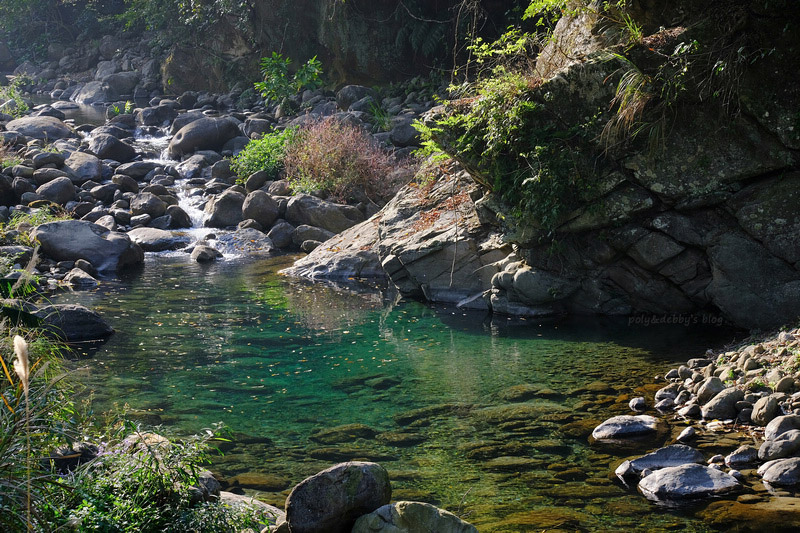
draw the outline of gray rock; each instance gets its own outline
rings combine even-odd
[[[316,227],[308,225],[300,225],[295,228],[292,236],[292,240],[296,245],[301,246],[304,241],[311,240],[322,242],[326,241],[335,235],[332,232]]]
[[[706,379],[698,390],[697,393],[697,399],[699,404],[704,405],[710,401],[715,396],[725,389],[725,385],[717,376],[713,376]]]
[[[724,462],[730,467],[736,467],[736,468],[756,462],[758,459],[758,450],[751,446],[743,445],[738,448],[725,457]]]
[[[259,223],[263,228],[271,228],[278,218],[279,212],[279,207],[277,202],[267,193],[261,190],[256,190],[247,195],[242,206],[242,214],[245,219],[252,219]]]
[[[78,103],[89,105],[97,103],[102,103],[111,102],[118,99],[120,95],[113,93],[110,87],[102,81],[91,81],[82,86],[72,97],[71,99]]]
[[[178,113],[174,106],[168,105],[159,105],[154,107],[147,107],[140,110],[136,115],[136,119],[139,124],[146,126],[162,126],[169,123],[177,117]]]
[[[777,417],[770,421],[765,428],[764,438],[768,441],[777,439],[777,437],[786,432],[791,430],[800,429],[800,415],[791,414]]]
[[[205,211],[204,227],[210,227],[223,228],[235,226],[244,219],[242,211],[245,200],[245,196],[240,192],[229,189],[214,197],[206,204]]]
[[[757,473],[762,476],[763,481],[772,485],[781,486],[794,486],[800,484],[800,457],[792,457],[794,458],[778,459],[765,463],[758,469]]]
[[[322,241],[312,239],[308,239],[303,241],[300,245],[301,250],[307,253],[311,253],[312,252],[323,244]]]
[[[336,102],[338,107],[343,110],[348,110],[352,104],[368,96],[372,96],[375,97],[375,92],[371,89],[367,87],[358,85],[348,85],[341,88],[336,95]]]
[[[84,259],[90,262],[94,268],[101,272],[106,271],[117,271],[126,267],[142,263],[144,258],[142,249],[130,240],[127,235],[109,231],[101,226],[85,221],[68,220],[47,223],[36,227],[31,235],[41,243],[41,251],[47,256],[57,261],[73,261]]]
[[[158,162],[150,161],[133,161],[135,162],[126,163],[121,165],[115,169],[115,173],[126,175],[136,179],[140,179],[144,177],[159,166]]]
[[[657,430],[658,421],[654,417],[647,415],[621,415],[610,418],[596,427],[591,434],[593,438],[599,440],[614,440],[645,436],[654,434]]]
[[[157,252],[184,248],[190,243],[190,238],[185,235],[176,234],[172,232],[161,229],[151,228],[137,228],[129,231],[128,236],[146,252]]]
[[[167,205],[160,197],[148,192],[142,192],[133,197],[130,202],[130,209],[133,216],[137,216],[145,214],[151,217],[151,219],[159,217],[166,213]]]
[[[191,228],[193,223],[190,216],[178,205],[169,205],[166,210],[166,215],[171,218],[171,222],[169,225],[169,229]]]
[[[710,497],[728,494],[737,490],[741,487],[740,483],[732,476],[713,468],[695,464],[688,464],[679,466],[663,468],[643,478],[638,485],[640,491],[649,499],[657,501],[663,501],[689,499]]]
[[[95,156],[87,153],[75,151],[65,161],[65,169],[72,174],[71,178],[75,183],[79,185],[87,181],[96,181],[98,182],[102,180],[102,162]]]
[[[88,149],[101,159],[109,159],[124,163],[131,161],[136,155],[136,151],[134,147],[124,142],[118,138],[109,134],[100,133],[92,135],[89,140]]]
[[[403,122],[393,127],[390,132],[390,140],[395,146],[402,147],[419,146],[421,141],[420,132],[409,122]]]
[[[6,130],[24,135],[36,139],[52,142],[59,139],[74,137],[75,133],[65,124],[60,120],[53,117],[24,117],[10,121],[6,125]]]
[[[425,532],[448,533],[477,533],[477,529],[453,514],[426,503],[401,501],[392,504],[383,506],[371,513],[360,517],[353,526],[352,533],[412,533]]]
[[[98,280],[88,273],[81,269],[77,268],[73,268],[64,276],[64,281],[70,284],[73,288],[80,289],[87,289],[97,287],[99,284]]]
[[[646,470],[654,470],[688,464],[699,464],[704,462],[704,457],[702,453],[689,446],[681,444],[675,444],[660,449],[653,452],[630,461],[630,470],[635,473],[640,474]]]
[[[537,271],[527,267],[520,268],[514,273],[512,285],[514,299],[528,305],[534,306],[551,303],[569,296],[577,289],[577,284],[548,272]]]
[[[628,405],[632,411],[641,412],[646,410],[646,402],[644,397],[637,397],[630,400]]]
[[[287,222],[285,221],[279,221],[274,224],[267,234],[267,235],[273,242],[275,246],[282,249],[291,246],[293,243],[292,237],[294,233],[295,227]]]
[[[789,457],[797,454],[800,449],[800,430],[796,429],[792,429],[784,432],[773,439],[767,440],[762,444],[758,451],[758,458],[765,461]]]
[[[349,462],[336,465],[304,480],[293,489],[286,500],[286,517],[291,533],[350,533],[355,521],[361,516],[372,512],[389,502],[391,495],[391,488],[386,470],[376,463],[362,462]]]
[[[236,122],[229,118],[202,118],[189,123],[180,129],[170,142],[168,150],[171,157],[176,158],[182,155],[194,152],[198,150],[221,150],[226,142],[241,134]]]
[[[36,194],[52,202],[63,206],[67,203],[75,199],[75,188],[72,181],[67,177],[59,177],[42,185],[36,189]]]
[[[112,183],[116,184],[122,192],[129,192],[134,194],[138,194],[139,190],[139,186],[137,181],[131,177],[123,174],[115,174],[112,178]]]
[[[728,388],[714,396],[711,401],[704,405],[702,409],[702,416],[706,419],[731,419],[737,417],[737,411],[735,406],[737,402],[743,399],[744,395],[744,391],[734,388]]]
[[[754,404],[751,416],[751,420],[754,424],[765,426],[779,414],[779,406],[778,402],[774,396],[770,395],[761,398]]]
[[[193,261],[200,263],[212,262],[223,256],[218,250],[206,245],[198,244],[194,248],[190,256]]]
[[[301,194],[293,197],[288,201],[286,212],[286,220],[296,226],[307,225],[319,227],[334,233],[338,233],[355,225],[364,220],[363,214],[355,207],[328,202],[310,195]]]
[[[691,426],[684,429],[678,436],[676,440],[683,443],[688,442],[692,440],[696,437],[697,431]]]

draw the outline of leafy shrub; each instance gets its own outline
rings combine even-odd
[[[284,58],[281,53],[273,52],[271,56],[261,58],[260,66],[263,80],[254,84],[255,89],[266,99],[278,102],[295,95],[302,90],[319,88],[322,84],[320,78],[322,74],[321,62],[314,56],[301,66],[294,75],[290,75],[289,68],[292,62],[290,58]]]
[[[202,434],[185,439],[171,441],[152,433],[144,433],[134,426],[126,424],[114,439],[102,448],[97,458],[79,468],[69,483],[73,487],[67,499],[61,503],[64,509],[64,517],[81,531],[123,532],[188,531],[221,532],[239,531],[249,527],[258,530],[258,522],[270,518],[265,512],[256,512],[245,508],[195,502],[192,494],[203,465],[209,463],[209,444],[216,436],[215,431],[207,430]]]
[[[240,153],[231,159],[231,170],[243,180],[258,171],[265,171],[270,175],[270,179],[277,179],[283,169],[287,146],[297,137],[297,128],[287,128],[283,130],[266,134],[258,139],[251,140]]]
[[[0,103],[8,101],[12,102],[12,105],[6,109],[6,112],[18,118],[26,114],[29,109],[29,107],[22,97],[22,92],[21,87],[31,79],[25,77],[17,77],[8,85],[0,88]]]
[[[289,146],[286,157],[286,176],[295,192],[321,194],[337,201],[364,200],[363,196],[378,204],[382,204],[389,200],[403,184],[402,172],[394,172],[408,163],[398,163],[393,156],[380,147],[359,127],[329,118],[315,123],[299,132],[297,137]]]

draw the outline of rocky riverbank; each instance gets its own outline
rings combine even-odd
[[[648,499],[673,507],[701,507],[697,512],[718,528],[745,527],[755,530],[761,527],[783,531],[792,530],[800,525],[796,492],[800,484],[800,329],[788,329],[771,335],[749,340],[744,344],[722,351],[709,350],[706,354],[666,373],[662,379],[669,383],[655,391],[652,397],[637,397],[630,400],[629,407],[638,414],[614,416],[593,429],[592,436],[597,446],[633,446],[666,441],[667,446],[622,462],[614,473],[624,486],[635,487]],[[721,498],[711,503],[701,503],[706,498]]]

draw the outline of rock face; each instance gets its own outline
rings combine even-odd
[[[368,220],[351,228],[319,246],[309,255],[284,272],[289,275],[319,279],[345,279],[352,277],[388,278],[406,295],[425,298],[434,301],[486,309],[486,304],[481,297],[491,286],[492,277],[503,267],[497,262],[504,260],[511,250],[490,227],[481,224],[471,194],[477,187],[464,172],[442,180],[423,190],[415,186],[406,186],[378,213]]]
[[[84,259],[90,262],[95,269],[102,272],[116,272],[126,267],[141,264],[143,260],[143,250],[125,234],[110,231],[103,227],[89,222],[77,220],[68,220],[47,223],[39,226],[32,232],[32,237],[40,241],[42,251],[49,257],[58,261],[72,261]]]
[[[709,497],[723,495],[738,490],[741,486],[733,476],[712,468],[696,464],[690,464],[661,469],[643,478],[638,485],[640,491],[649,499],[660,501],[678,500]]]
[[[385,469],[376,463],[362,462],[349,462],[336,465],[304,480],[292,490],[286,501],[286,517],[291,533],[348,533],[358,517],[372,512],[389,502],[391,491],[388,475]]]
[[[359,518],[353,526],[352,533],[413,533],[430,531],[440,533],[477,533],[477,529],[453,514],[426,503],[403,501],[380,507],[375,511]]]

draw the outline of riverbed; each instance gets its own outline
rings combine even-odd
[[[482,531],[669,531],[707,531],[705,524],[685,513],[662,510],[621,486],[608,474],[633,451],[591,446],[587,436],[595,424],[610,416],[627,412],[628,399],[652,390],[654,376],[712,346],[731,340],[732,333],[719,327],[631,325],[628,320],[512,321],[480,313],[397,300],[393,292],[361,285],[343,287],[290,280],[276,273],[294,258],[230,258],[209,266],[192,263],[186,253],[148,254],[144,268],[107,281],[93,292],[64,293],[53,298],[56,303],[79,302],[98,311],[117,331],[102,347],[87,348],[75,367],[96,412],[123,408],[145,424],[161,425],[168,434],[195,433],[222,421],[233,433],[235,444],[211,469],[229,481],[261,479],[259,495],[267,501],[281,506],[292,485],[342,459],[369,459],[383,464],[390,473],[394,498],[433,502],[475,524]]]

